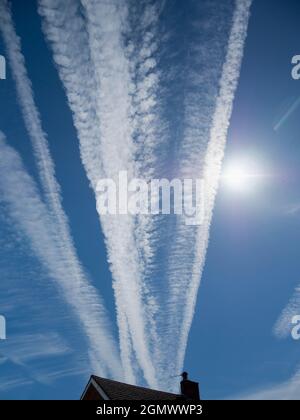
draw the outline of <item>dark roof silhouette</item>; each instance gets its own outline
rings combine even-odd
[[[105,399],[112,400],[182,400],[182,395],[165,392],[128,384],[92,375],[90,380],[81,398],[85,400]]]

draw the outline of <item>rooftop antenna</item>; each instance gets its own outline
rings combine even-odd
[[[182,374],[170,376],[169,378],[182,377],[183,380],[187,380],[188,378],[188,373],[184,371],[185,372],[180,373]]]

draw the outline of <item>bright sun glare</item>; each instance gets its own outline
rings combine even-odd
[[[249,162],[232,162],[223,171],[221,179],[223,184],[227,187],[233,190],[241,192],[248,192],[258,186],[260,179],[263,175],[253,163]]]

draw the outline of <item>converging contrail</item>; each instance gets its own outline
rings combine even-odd
[[[52,225],[55,222],[56,230],[55,238],[57,247],[65,261],[66,281],[60,282],[67,301],[74,309],[90,341],[91,347],[99,356],[98,370],[102,361],[101,369],[105,368],[118,377],[122,376],[119,362],[118,353],[112,338],[107,329],[107,322],[103,304],[100,299],[97,300],[95,291],[90,284],[78,258],[70,231],[67,217],[63,209],[61,201],[60,188],[56,179],[54,165],[50,154],[46,136],[42,128],[40,116],[35,104],[30,83],[25,66],[24,58],[21,52],[20,40],[15,32],[9,7],[6,0],[0,0],[0,28],[2,33],[11,67],[26,128],[32,142],[33,148],[38,165],[40,179]],[[90,311],[90,303],[94,307],[95,311]],[[69,288],[74,288],[71,294]],[[78,292],[78,298],[74,295]]]
[[[11,215],[15,221],[16,225],[21,227],[22,231],[26,234],[35,253],[49,272],[51,276],[57,283],[58,289],[62,291],[65,298],[79,318],[90,341],[90,345],[98,365],[93,365],[94,369],[107,374],[110,372],[120,378],[120,367],[114,343],[109,329],[109,325],[101,301],[97,295],[97,291],[85,280],[78,280],[74,282],[74,273],[70,266],[69,257],[63,251],[63,243],[59,246],[61,239],[57,232],[56,223],[44,202],[40,199],[40,195],[36,184],[26,171],[19,156],[5,141],[4,135],[0,132],[0,149],[2,158],[0,164],[0,181],[1,197],[8,204]]]
[[[165,59],[162,52],[171,49],[168,58],[172,60],[174,55],[180,53],[172,50],[172,43],[177,46],[175,36],[170,29],[161,34],[162,41],[155,38],[156,34],[157,16],[154,9],[145,9],[149,25],[145,23],[141,10],[137,8],[146,35],[145,48],[142,47],[143,31],[137,31],[137,45],[128,44],[131,51],[131,60],[138,69],[136,79],[138,83],[135,91],[137,116],[132,120],[140,141],[137,157],[140,172],[147,180],[156,175],[164,176],[164,167],[168,165],[168,154],[172,154],[173,158],[178,163],[172,166],[172,174],[180,178],[204,178],[206,187],[206,213],[204,225],[199,227],[186,226],[182,220],[163,219],[155,220],[150,217],[141,217],[135,230],[143,232],[139,236],[138,248],[142,249],[146,266],[143,280],[147,287],[151,287],[155,297],[154,328],[158,331],[154,354],[160,386],[175,389],[173,383],[167,377],[182,370],[187,340],[194,312],[197,294],[205,261],[212,215],[233,101],[239,75],[247,29],[251,1],[240,0],[235,2],[227,2],[219,12],[216,2],[191,2],[195,7],[195,22],[191,17],[188,22],[193,29],[200,25],[196,32],[198,37],[190,44],[185,43],[185,68],[177,64],[172,69],[157,69],[157,61]],[[181,119],[172,114],[174,129],[168,115],[168,108],[178,101],[182,107]],[[168,248],[166,252],[159,243],[163,237]],[[166,256],[163,270],[160,254],[161,250]],[[177,95],[179,81],[182,85],[182,96]],[[202,28],[200,20],[205,15],[206,23]],[[165,86],[165,79],[169,81],[171,87]],[[158,280],[161,274],[165,283]],[[166,95],[162,100],[160,90]]]
[[[188,226],[178,217],[140,215],[136,217],[125,215],[99,216],[105,238],[114,287],[122,362],[127,382],[137,382],[140,368],[148,384],[155,387],[174,389],[173,381],[167,377],[181,371],[209,240],[209,233],[234,96],[238,81],[248,23],[251,0],[224,1],[220,9],[218,1],[190,1],[188,18],[184,12],[174,17],[173,10],[175,3],[170,1],[72,0],[39,0],[39,12],[43,19],[44,32],[52,48],[55,62],[66,92],[78,134],[82,162],[94,192],[100,178],[116,179],[120,170],[127,170],[129,177],[154,178],[204,178],[206,188],[205,197],[205,221],[201,227]]]
[[[117,179],[119,172],[125,168],[131,178],[136,174],[134,156],[134,145],[132,137],[132,128],[129,123],[130,103],[129,89],[130,85],[129,63],[126,57],[122,41],[123,22],[127,19],[128,11],[126,3],[118,0],[107,3],[101,0],[81,0],[86,12],[89,40],[89,45],[97,83],[99,99],[96,110],[100,123],[101,134],[100,138],[103,167],[107,178]],[[114,288],[121,294],[130,332],[133,338],[133,344],[137,358],[144,372],[146,379],[151,386],[156,387],[155,371],[151,359],[145,325],[145,312],[142,301],[140,261],[136,245],[134,231],[134,218],[128,214],[121,216],[102,216],[101,220],[103,231],[107,239],[107,246],[111,262],[111,268],[114,280]],[[118,240],[121,235],[122,241]]]
[[[196,303],[197,295],[205,260],[209,237],[209,230],[211,223],[215,199],[217,192],[222,162],[224,154],[228,129],[232,110],[234,97],[238,82],[243,54],[252,0],[237,0],[227,48],[226,57],[222,72],[219,91],[210,131],[208,147],[205,154],[204,177],[206,192],[206,212],[204,225],[198,228],[195,257],[193,265],[192,277],[187,292],[187,302],[185,309],[182,332],[178,354],[178,365],[179,369],[182,367],[187,343],[188,336],[191,325]]]
[[[39,10],[44,19],[44,31],[53,49],[55,61],[67,93],[69,103],[74,115],[74,122],[79,134],[82,161],[94,191],[99,179],[105,177],[115,178],[119,170],[125,169],[134,174],[134,161],[130,158],[133,147],[127,115],[129,104],[127,70],[128,63],[120,46],[120,35],[121,20],[126,14],[125,6],[120,6],[121,10],[117,10],[117,2],[84,2],[88,22],[86,34],[84,27],[85,23],[78,11],[80,4],[73,1],[63,2],[40,0]],[[129,215],[119,217],[103,216],[101,222],[106,242],[114,283],[117,315],[120,334],[121,354],[124,366],[127,372],[127,380],[133,381],[133,372],[129,358],[129,345],[126,329],[128,325],[136,355],[148,383],[155,387],[156,382],[145,333],[144,314],[141,298],[141,285],[137,252],[134,240],[133,220]],[[77,45],[84,45],[85,57],[81,60],[77,55]],[[84,125],[94,127],[90,136]],[[85,77],[88,67],[90,77],[89,86]],[[79,65],[74,69],[74,61]]]
[[[161,79],[159,68],[159,51],[162,45],[159,36],[159,18],[165,6],[165,2],[136,1],[132,0],[128,2],[128,19],[124,28],[124,36],[127,41],[126,52],[130,65],[131,87],[130,91],[132,99],[131,104],[130,124],[135,147],[133,159],[136,163],[136,177],[143,179],[150,180],[155,178],[160,179],[165,173],[165,165],[167,160],[168,146],[168,130],[162,114],[162,105],[160,97]],[[161,373],[162,349],[163,336],[159,330],[158,319],[164,311],[162,296],[163,292],[161,284],[157,285],[157,270],[159,266],[156,260],[156,256],[161,235],[163,224],[160,217],[156,218],[142,214],[137,216],[135,227],[136,245],[139,255],[141,275],[143,283],[143,299],[149,334],[149,346],[151,350],[152,359],[158,377]],[[160,386],[164,386],[160,380],[159,381]]]

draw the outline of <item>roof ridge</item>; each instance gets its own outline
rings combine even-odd
[[[119,384],[125,385],[131,387],[142,389],[148,391],[161,392],[161,393],[179,396],[181,396],[182,395],[178,393],[174,393],[166,391],[159,390],[157,389],[149,388],[137,385],[130,384],[123,382],[118,381],[111,379],[105,378],[95,375],[91,375],[92,378],[96,378],[102,380],[113,382]]]

